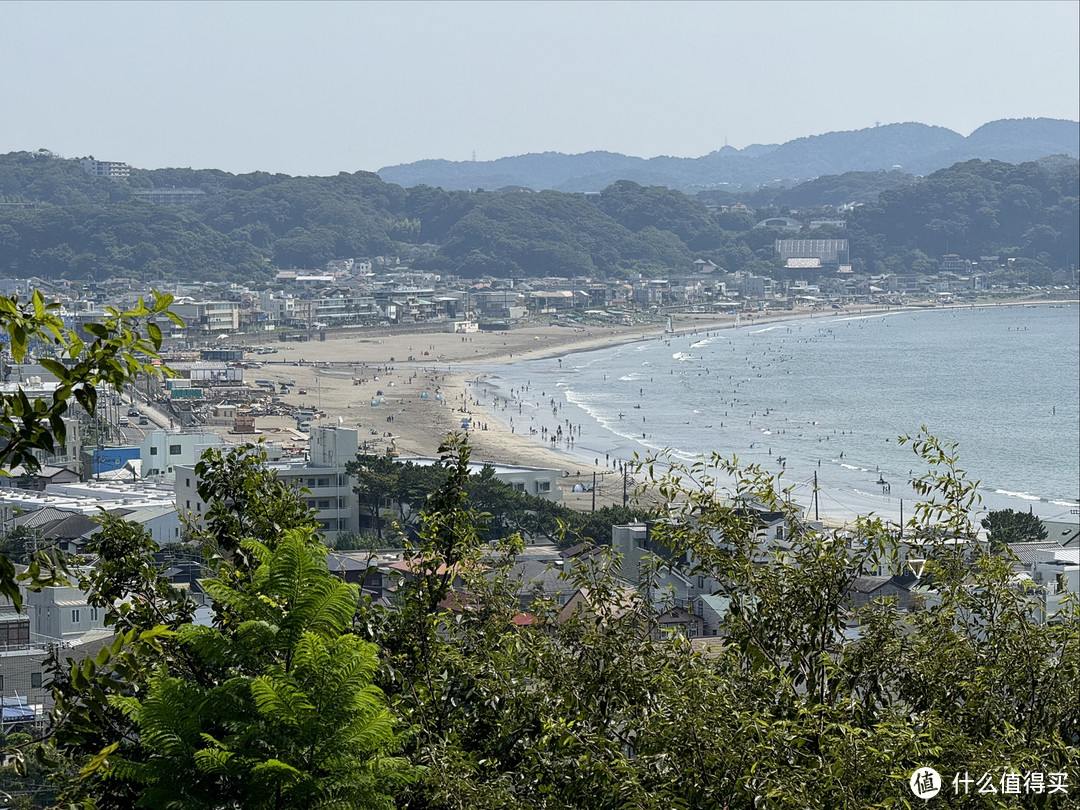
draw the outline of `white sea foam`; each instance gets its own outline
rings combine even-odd
[[[897,312],[888,312],[849,316],[843,317],[837,317],[828,319],[827,323],[831,323],[853,321],[858,321],[891,317],[901,313]]]
[[[1019,498],[1025,500],[1037,501],[1042,500],[1038,495],[1033,495],[1026,492],[1015,492],[1001,489],[997,489],[993,491],[998,494]]]
[[[774,325],[771,335],[762,330],[736,355],[725,343],[672,353],[683,341],[648,341],[598,351],[595,363],[572,376],[573,393],[562,402],[582,408],[575,416],[565,410],[558,417],[585,425],[572,453],[624,458],[636,448],[668,446],[689,457],[715,450],[779,473],[778,456],[786,456],[788,474],[801,480],[818,471],[823,499],[839,509],[880,510],[917,497],[905,482],[927,471],[909,448],[896,446],[895,437],[925,421],[934,436],[959,443],[963,466],[973,477],[994,483],[980,488],[986,510],[1028,504],[1048,520],[1077,508],[1071,497],[1077,488],[1077,347],[1075,341],[1075,310],[999,308],[973,310],[960,331],[955,316],[932,310],[893,320],[891,330],[838,328],[845,321],[897,315],[845,315]],[[515,389],[532,379],[533,386],[558,363],[552,359],[496,369]],[[1019,346],[1011,333],[1007,351],[999,347],[1006,328],[1021,317],[1030,320],[1041,341]],[[1044,350],[1048,340],[1063,349],[1051,360]],[[872,483],[880,476],[892,484],[888,494]],[[567,389],[548,383],[547,391],[562,399]],[[800,340],[775,329],[801,329]],[[1017,440],[1015,424],[1025,424],[1023,442]],[[713,371],[711,378],[696,374],[703,364]],[[847,378],[854,384],[840,389],[835,380]],[[607,396],[593,399],[580,397],[581,391]],[[741,338],[734,330],[725,336],[733,343]],[[746,361],[758,367],[748,374]]]

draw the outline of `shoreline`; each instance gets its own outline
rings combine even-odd
[[[245,377],[290,383],[290,393],[276,398],[281,410],[305,408],[322,412],[314,424],[338,424],[359,429],[360,449],[379,454],[394,451],[399,457],[435,455],[448,432],[461,431],[462,418],[470,419],[469,439],[473,460],[556,469],[563,473],[564,503],[576,508],[591,508],[592,493],[572,494],[572,486],[601,473],[596,505],[622,504],[622,481],[581,452],[556,448],[494,416],[480,389],[499,367],[516,366],[526,360],[556,359],[644,341],[672,339],[734,328],[736,316],[711,313],[678,320],[674,332],[666,332],[662,323],[628,326],[575,326],[527,325],[503,332],[479,332],[467,335],[448,333],[359,334],[333,335],[324,341],[302,343],[262,342],[276,350],[258,370],[247,370]],[[1077,301],[1001,301],[959,305],[864,307],[813,312],[809,309],[761,313],[741,319],[740,328],[828,317],[867,317],[909,311],[1015,306],[1074,305]],[[246,441],[260,437],[300,445],[293,418],[256,413],[256,435],[226,435],[228,441]]]
[[[625,428],[616,428],[621,422],[611,423],[595,414],[578,399],[561,391],[556,397],[567,404],[567,412],[562,412],[560,404],[557,418],[564,419],[567,413],[575,420],[583,420],[587,431],[584,438],[584,447],[580,442],[567,446],[561,431],[559,437],[559,451],[572,461],[583,466],[589,472],[595,470],[610,474],[609,460],[605,451],[610,445],[619,443],[618,438],[612,443],[612,436],[620,436],[637,448],[639,458],[653,458],[663,451],[644,434],[636,440],[630,437]],[[846,520],[872,512],[876,515],[899,523],[903,514],[911,517],[911,508],[919,497],[905,484],[899,485],[897,494],[892,492],[897,483],[894,479],[887,495],[878,495],[873,492],[875,487],[862,485],[854,488],[846,484],[821,484],[819,500],[828,502],[823,507],[827,516],[839,521],[842,514]],[[979,487],[983,503],[973,511],[973,515],[983,515],[990,510],[1007,507],[1019,510],[1032,506],[1046,519],[1070,521],[1068,516],[1062,517],[1066,510],[1074,510],[1078,504],[1050,497],[1042,498],[995,488],[989,484]],[[524,409],[518,412],[528,420],[525,424],[547,425],[548,430],[553,430],[557,421],[555,411],[545,417],[537,399],[537,392],[542,400],[548,396],[546,392],[529,391],[527,384],[517,395],[524,401]],[[474,381],[473,392],[482,392],[489,385],[495,390],[485,392],[489,395],[506,396],[510,384],[522,385],[527,382],[527,377],[519,374],[509,376],[517,383],[505,382],[500,387],[499,376],[488,374]],[[880,317],[925,309],[920,307],[906,307],[857,312],[839,311],[826,313],[827,317],[845,320]],[[814,504],[813,486],[808,481],[795,484],[793,500],[806,512],[810,512]],[[659,335],[660,339],[674,339],[680,337],[708,336],[709,326],[701,324],[699,328],[685,329]],[[543,380],[552,373],[563,374],[561,360],[558,371],[552,366],[536,372],[539,376],[532,379],[534,389],[544,387],[536,380]],[[782,318],[769,320],[795,321],[804,325],[813,322],[808,313],[798,313],[796,318]],[[538,437],[534,431],[529,432],[538,443],[549,441],[552,434],[541,427]],[[968,305],[951,309],[986,309],[998,305],[993,303],[988,306],[975,307]],[[685,451],[672,457],[674,461],[687,462]],[[760,331],[766,320],[762,319],[749,328]],[[840,466],[853,470],[861,469],[841,462]],[[589,365],[571,363],[567,369]],[[596,393],[596,379],[594,374],[592,391]],[[1029,305],[1024,302],[1009,302],[1013,305]],[[719,481],[719,485],[730,485],[731,481]],[[721,453],[725,457],[730,457],[734,452]],[[477,393],[473,393],[475,399],[484,399]],[[555,405],[554,401],[548,400],[548,407]],[[598,454],[601,458],[598,463],[594,456]],[[871,463],[870,474],[875,474]],[[1071,306],[1078,302],[1066,302]],[[491,403],[487,405],[491,413]]]

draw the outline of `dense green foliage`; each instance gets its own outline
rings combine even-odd
[[[40,466],[34,451],[49,453],[66,443],[65,419],[73,402],[87,414],[95,414],[99,389],[115,392],[141,374],[160,376],[171,373],[167,368],[153,365],[163,340],[160,328],[151,320],[161,314],[181,323],[169,309],[173,296],[155,294],[149,305],[140,298],[134,308],[124,311],[108,308],[104,322],[84,324],[85,340],[64,324],[56,304],[48,304],[37,290],[26,303],[15,297],[0,296],[0,332],[14,361],[19,364],[33,352],[40,364],[59,382],[50,399],[29,397],[21,387],[0,394],[0,474],[6,475],[11,467],[21,466],[32,471]],[[10,558],[0,553],[0,594],[20,607],[21,599]],[[39,575],[39,562],[32,560],[30,577]],[[15,547],[16,554],[26,550]]]
[[[520,491],[494,477],[494,468],[485,464],[479,471],[465,475],[465,491],[467,508],[489,516],[479,532],[484,540],[495,540],[515,533],[568,546],[582,540],[606,543],[610,537],[612,525],[640,521],[650,516],[646,510],[628,507],[605,507],[590,513],[581,513],[546,498]],[[387,544],[389,535],[414,541],[420,529],[429,494],[445,486],[449,473],[443,466],[402,462],[383,456],[360,454],[346,466],[356,483],[354,489],[372,522],[379,545]],[[386,519],[381,504],[387,500],[394,504],[396,518],[392,527],[385,527]]]
[[[328,572],[325,549],[298,494],[281,486],[262,466],[263,456],[246,448],[204,459],[202,490],[219,510],[204,527],[193,527],[214,574],[205,584],[214,601],[213,626],[192,625],[192,603],[163,582],[151,556],[158,547],[141,527],[109,519],[88,550],[102,561],[83,581],[90,604],[106,609],[106,624],[119,632],[114,642],[94,658],[57,666],[53,679],[55,730],[41,756],[64,775],[64,799],[94,807],[215,808],[382,808],[413,778],[416,770],[394,755],[396,726],[379,689],[371,683],[378,665],[378,649],[350,632],[358,601],[357,591]]]
[[[986,531],[992,548],[999,548],[1013,542],[1026,542],[1044,540],[1049,536],[1046,527],[1038,517],[1032,514],[1009,509],[1004,509],[990,512],[980,523]]]
[[[426,767],[423,778],[398,800],[406,808],[711,808],[792,807],[885,808],[912,802],[906,779],[917,767],[931,763],[943,773],[1075,772],[1080,760],[1080,699],[1072,688],[1080,670],[1075,606],[1061,625],[1032,625],[1028,592],[1013,586],[1010,567],[997,557],[940,541],[976,535],[966,516],[976,491],[958,472],[954,448],[922,435],[910,440],[931,470],[916,483],[926,500],[907,527],[908,533],[932,544],[925,576],[935,581],[940,600],[907,617],[887,600],[853,612],[848,588],[856,578],[891,563],[895,538],[880,520],[859,521],[857,545],[831,533],[805,531],[769,475],[714,456],[649,481],[680,509],[657,527],[659,543],[695,560],[695,574],[712,578],[731,605],[720,642],[701,648],[659,631],[657,610],[648,599],[651,575],[636,589],[617,580],[618,560],[604,555],[580,563],[570,578],[589,593],[591,606],[557,622],[558,604],[534,603],[539,626],[514,627],[515,587],[509,564],[516,544],[485,545],[474,528],[484,517],[466,509],[461,447],[449,446],[447,483],[433,496],[416,551],[425,572],[405,583],[393,613],[365,603],[361,623],[384,650],[386,687],[396,709],[415,729],[410,755]],[[713,499],[716,467],[736,476],[735,494],[786,514],[795,541],[788,551],[771,551],[758,540],[753,515]],[[1047,796],[942,795],[936,800],[943,807],[1050,807],[1058,801]],[[469,596],[456,610],[444,607],[450,576],[436,571],[434,561],[452,560]],[[847,632],[854,618],[860,633]]]
[[[845,215],[847,232],[814,231],[814,237],[850,237],[856,268],[866,272],[930,270],[943,253],[1020,259],[1015,277],[1043,284],[1051,271],[1071,265],[1080,251],[1077,162],[1070,159],[1021,164],[969,161],[918,180],[900,172],[857,173],[819,178],[790,190],[764,190],[735,195],[710,191],[702,200],[728,204],[742,200],[762,209],[755,215],[716,211],[678,191],[613,179],[598,196],[548,191],[450,191],[424,186],[403,189],[367,172],[303,178],[257,173],[236,176],[215,170],[132,170],[130,181],[88,177],[77,162],[42,153],[0,155],[0,198],[12,204],[0,206],[0,273],[98,280],[114,276],[172,280],[188,279],[268,281],[273,268],[319,268],[332,258],[403,255],[415,268],[466,276],[540,277],[583,275],[614,278],[686,272],[696,258],[711,259],[727,271],[751,270],[779,275],[773,241],[790,233],[752,228],[756,220],[797,207],[802,218],[837,218],[826,206],[858,200],[871,203]],[[160,206],[134,198],[134,189],[194,187],[206,195],[183,206]]]
[[[925,542],[925,601],[909,614],[888,599],[854,608],[849,589],[857,577],[897,565],[895,534],[880,519],[859,520],[853,535],[807,529],[772,476],[714,455],[690,465],[648,464],[646,485],[674,505],[654,527],[655,547],[690,562],[692,575],[708,578],[728,604],[721,638],[700,647],[660,629],[665,604],[652,601],[663,558],[648,559],[640,586],[619,579],[619,560],[609,553],[583,557],[566,576],[583,600],[575,612],[541,598],[528,606],[536,621],[522,626],[513,563],[522,541],[490,534],[489,515],[470,507],[469,448],[456,438],[448,440],[407,552],[412,564],[387,608],[332,577],[300,496],[277,483],[250,449],[206,457],[202,470],[214,517],[194,533],[213,568],[214,626],[193,627],[189,602],[160,580],[147,533],[115,519],[93,541],[103,563],[84,584],[120,635],[98,657],[60,667],[55,674],[56,713],[49,743],[38,751],[66,800],[88,807],[396,807],[430,810],[821,807],[847,810],[915,806],[907,782],[914,769],[930,764],[944,774],[1065,773],[1073,791],[1080,759],[1080,624],[1075,602],[1051,624],[1032,622],[1035,593],[1017,584],[1007,562],[969,542],[977,534],[968,517],[977,489],[959,470],[955,448],[923,434],[905,439],[929,468],[913,482],[922,499],[904,530],[909,542]],[[1046,808],[1066,806],[1048,794],[955,794],[948,785],[935,802],[940,807]],[[754,513],[717,496],[717,470],[734,479],[730,496],[785,516],[789,545],[770,549],[760,537]]]
[[[913,806],[906,779],[915,768],[931,764],[944,774],[1066,773],[1072,795],[1080,770],[1080,607],[1074,599],[1043,623],[1038,589],[1015,576],[1005,557],[983,551],[970,517],[978,489],[960,470],[956,449],[924,432],[903,439],[929,468],[911,483],[921,499],[903,533],[925,558],[919,598],[909,613],[887,598],[856,608],[850,588],[859,576],[900,568],[895,532],[880,519],[860,519],[851,533],[807,528],[774,477],[715,455],[686,466],[662,458],[643,465],[647,487],[668,504],[650,539],[662,555],[646,559],[641,583],[623,582],[618,558],[609,553],[586,555],[564,575],[580,600],[576,612],[542,597],[524,605],[513,565],[523,533],[562,536],[561,522],[599,539],[638,513],[615,508],[572,520],[547,500],[525,498],[494,479],[490,467],[471,474],[468,445],[451,435],[432,468],[358,456],[358,497],[397,502],[409,564],[390,605],[376,603],[330,573],[317,525],[301,494],[276,479],[258,448],[208,452],[198,466],[199,493],[209,506],[189,534],[210,570],[211,624],[196,626],[194,602],[166,582],[153,556],[159,548],[145,529],[110,516],[88,544],[97,566],[79,569],[80,585],[117,635],[92,657],[52,662],[53,713],[44,741],[15,738],[17,771],[30,771],[20,754],[36,754],[29,782],[4,769],[0,785],[81,808],[421,808],[428,810],[824,807],[850,809]],[[92,412],[100,386],[116,387],[149,372],[161,336],[144,321],[169,305],[166,296],[90,328],[90,344],[67,332],[37,295],[25,307],[9,299],[0,312],[14,353],[52,346],[61,358],[48,365],[62,383],[52,402],[5,394],[6,462],[32,463],[28,451],[64,438],[56,419],[71,399]],[[700,646],[660,626],[668,607],[656,588],[667,559],[681,559],[727,603],[720,640]],[[937,807],[1067,807],[1048,793],[958,795],[945,789]],[[785,546],[768,546],[752,511],[731,503],[755,503],[784,518]],[[990,533],[1036,530],[1023,515],[992,513]],[[9,564],[1,587],[17,597]],[[717,470],[735,482],[722,498]],[[47,774],[58,794],[40,788]]]
[[[919,250],[931,257],[953,252],[967,257],[998,255],[1027,258],[1050,268],[1064,267],[1075,260],[1080,239],[1080,164],[1070,163],[1052,171],[1035,164],[1014,165],[996,162],[970,161],[936,173],[922,181],[883,192],[876,204],[857,210],[852,252],[871,261],[883,260],[894,252]],[[874,246],[877,233],[885,237]]]

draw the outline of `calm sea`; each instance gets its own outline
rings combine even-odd
[[[903,498],[909,509],[915,495],[906,482],[926,469],[896,438],[925,426],[937,437],[958,442],[962,468],[980,484],[984,508],[1031,509],[1045,518],[1076,521],[1080,481],[1080,307],[1040,305],[906,311],[862,316],[847,314],[652,339],[563,357],[490,368],[474,394],[488,410],[551,447],[573,454],[585,475],[610,470],[617,460],[667,449],[683,461],[712,450],[783,473],[785,482],[796,485],[795,499],[808,505],[815,471],[819,478],[821,512],[843,518],[871,511],[896,518]]]

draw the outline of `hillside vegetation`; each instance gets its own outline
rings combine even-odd
[[[129,181],[89,177],[77,162],[41,152],[0,155],[0,273],[13,276],[82,279],[132,277],[147,280],[241,280],[256,284],[269,281],[276,269],[323,267],[330,258],[398,256],[415,268],[465,276],[537,277],[585,275],[610,278],[663,275],[688,268],[697,258],[710,259],[729,272],[744,270],[776,274],[774,243],[780,232],[752,226],[760,219],[797,210],[800,218],[846,219],[844,231],[816,230],[815,237],[849,237],[856,270],[867,272],[922,268],[945,253],[1023,258],[1046,271],[1075,265],[1078,252],[1078,162],[1067,157],[1017,165],[971,160],[918,179],[902,172],[857,172],[819,178],[791,189],[763,189],[743,196],[716,192],[694,198],[668,188],[618,180],[596,195],[518,190],[464,192],[421,186],[405,189],[366,172],[302,178],[262,173],[236,175],[214,170],[132,170]],[[185,206],[159,206],[137,198],[136,190],[197,188],[206,194]],[[742,201],[758,209],[755,214],[727,212],[718,207]],[[845,199],[867,203],[841,215],[830,208]]]

